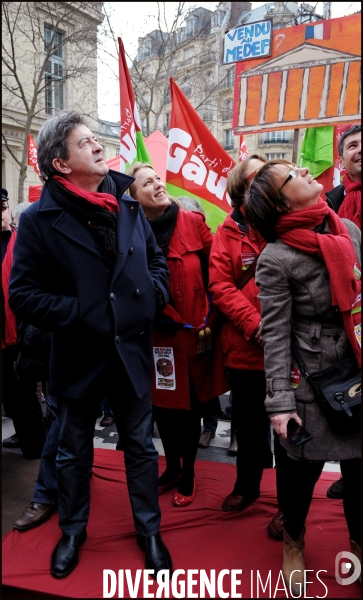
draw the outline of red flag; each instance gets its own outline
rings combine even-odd
[[[31,135],[29,133],[28,135],[28,159],[27,164],[31,166],[33,166],[34,171],[40,176],[39,165],[38,167],[37,156],[37,152],[36,145]]]
[[[249,154],[248,151],[245,139],[243,133],[241,136],[240,134],[240,139],[239,158],[239,162],[241,162],[247,158]]]
[[[226,191],[227,176],[235,165],[234,161],[218,142],[172,78],[170,78],[172,108],[171,112],[166,179],[168,191],[172,196],[191,195],[199,199],[205,211],[207,221],[213,232],[225,218],[227,213],[231,212],[231,201]]]
[[[136,161],[152,163],[151,158],[148,152],[142,135],[140,119],[135,99],[134,93],[126,59],[122,38],[118,38],[119,50],[119,74],[120,96],[120,171],[125,172],[132,163]]]

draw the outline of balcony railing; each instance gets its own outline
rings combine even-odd
[[[214,52],[209,52],[202,55],[199,60],[199,64],[205,64],[211,62],[215,62],[216,60],[216,53]]]
[[[260,145],[277,144],[292,144],[292,139],[290,134],[287,134],[283,137],[272,137],[266,138],[263,134],[258,136],[258,144]]]

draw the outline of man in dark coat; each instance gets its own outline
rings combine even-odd
[[[61,426],[56,462],[59,499],[59,524],[63,534],[52,555],[51,572],[54,577],[66,577],[78,564],[78,549],[85,542],[90,503],[89,464],[92,458],[94,427],[101,397],[106,394],[113,410],[118,430],[123,439],[128,487],[139,547],[146,553],[146,567],[156,573],[162,569],[172,570],[171,558],[159,534],[160,514],[158,499],[158,456],[152,441],[152,409],[150,391],[152,375],[152,326],[157,310],[164,307],[168,299],[168,267],[139,203],[124,193],[134,178],[109,170],[103,159],[103,150],[81,115],[73,111],[49,119],[41,128],[38,138],[38,164],[45,183],[41,198],[23,213],[19,228],[10,283],[10,306],[18,317],[52,334],[49,393],[57,397],[57,411]]]
[[[353,221],[361,229],[361,125],[354,125],[343,132],[338,144],[338,153],[341,166],[346,170],[346,174],[343,179],[342,183],[325,194],[330,201],[334,210],[340,216]]]

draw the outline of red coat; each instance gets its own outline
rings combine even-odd
[[[253,338],[261,319],[260,312],[260,306],[257,296],[259,290],[255,283],[254,276],[240,291],[236,286],[242,274],[242,267],[251,264],[256,255],[260,254],[263,245],[258,242],[256,234],[250,230],[243,232],[232,218],[230,213],[218,228],[214,237],[210,256],[209,285],[212,296],[213,302],[226,317],[221,333],[221,343],[226,366],[235,369],[246,369],[263,370],[263,348],[256,343]]]
[[[174,358],[175,389],[156,389],[156,376],[159,376],[155,367],[152,386],[152,403],[157,406],[190,410],[189,377],[190,373],[200,401],[204,402],[229,390],[229,385],[226,377],[221,350],[218,344],[212,352],[201,355],[196,355],[198,332],[198,328],[203,322],[208,310],[208,301],[203,281],[199,254],[201,254],[207,264],[213,237],[212,233],[202,213],[180,209],[178,213],[176,226],[170,240],[167,261],[170,272],[169,284],[172,304],[184,323],[192,325],[193,329],[178,328],[174,335],[168,335],[155,329],[153,341],[154,348],[173,348]]]

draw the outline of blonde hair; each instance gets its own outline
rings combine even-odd
[[[146,167],[151,169],[155,171],[154,167],[149,163],[142,163],[138,161],[135,161],[129,168],[126,172],[126,174],[130,176],[134,176],[136,172],[142,168]],[[134,197],[134,193],[136,192],[136,185],[134,181],[130,186],[126,192],[127,193],[131,196]],[[178,208],[182,208],[182,206],[179,200],[173,197],[168,194],[168,197],[170,201],[175,203],[180,207]]]

